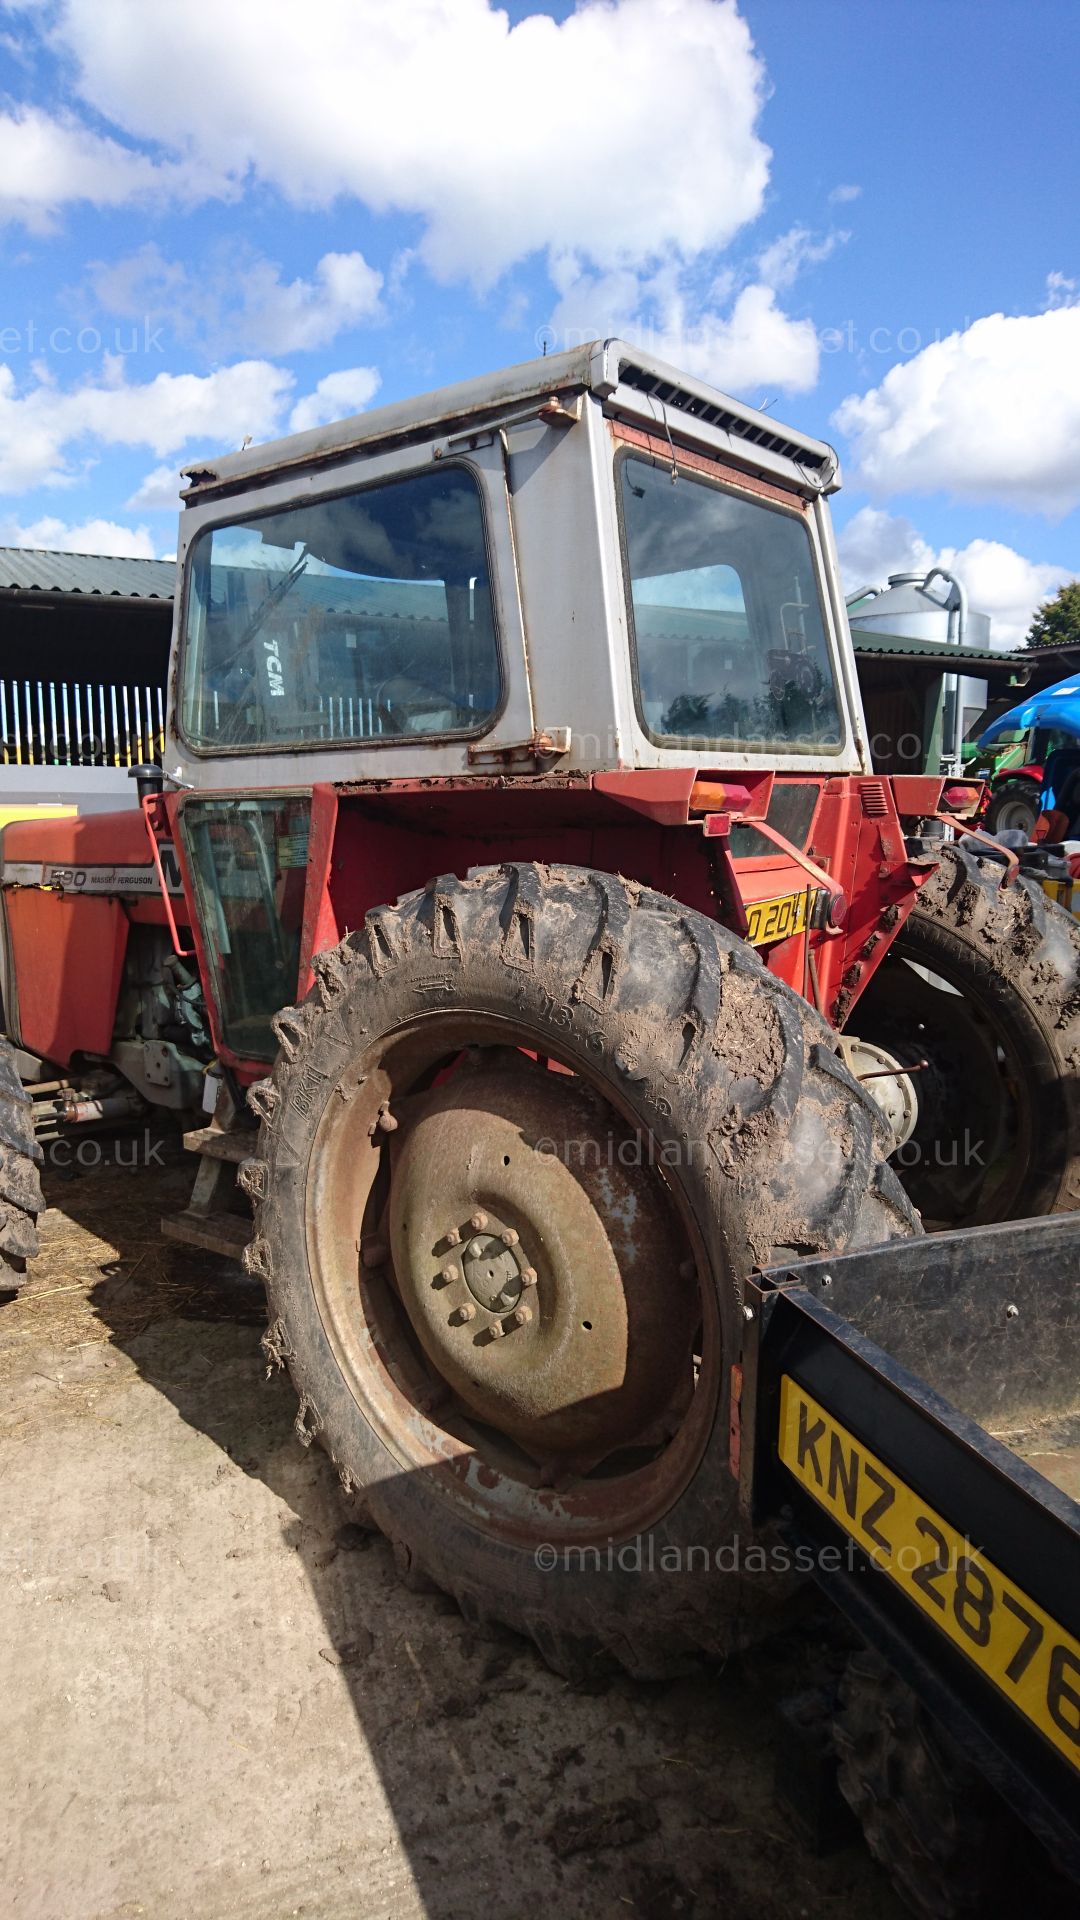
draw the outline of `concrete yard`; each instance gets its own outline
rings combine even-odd
[[[722,1673],[654,1687],[598,1679],[594,1690],[568,1687],[516,1638],[479,1633],[439,1594],[406,1590],[384,1542],[348,1524],[326,1459],[296,1444],[289,1382],[263,1379],[260,1294],[233,1267],[162,1243],[156,1219],[183,1204],[192,1173],[174,1145],[162,1170],[101,1165],[70,1178],[48,1169],[43,1254],[24,1293],[0,1298],[3,1637],[0,1655],[0,1884],[10,1920],[183,1920],[461,1916],[514,1920],[541,1910],[598,1920],[698,1915],[895,1920],[901,1910],[859,1840],[821,1860],[807,1852],[771,1799],[778,1698],[807,1682],[814,1640],[780,1641]]]

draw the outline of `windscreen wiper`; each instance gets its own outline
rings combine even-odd
[[[234,648],[224,661],[218,663],[214,670],[217,675],[224,675],[240,661],[248,645],[258,632],[270,612],[287,595],[306,569],[310,552],[305,546],[291,568],[273,587],[268,590],[249,619]]]
[[[260,629],[269,613],[287,595],[306,569],[309,555],[306,545],[290,570],[266,594],[250,618],[239,641],[233,658],[237,657]]]

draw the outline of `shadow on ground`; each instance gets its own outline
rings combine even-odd
[[[14,1911],[38,1920],[151,1911],[162,1919],[294,1914],[518,1920],[540,1906],[591,1920],[723,1915],[728,1920],[900,1913],[859,1842],[822,1861],[807,1853],[771,1799],[779,1698],[803,1684],[816,1650],[805,1638],[775,1643],[722,1673],[655,1687],[602,1677],[574,1688],[550,1673],[522,1640],[473,1628],[442,1595],[403,1586],[387,1544],[349,1521],[329,1462],[293,1437],[294,1395],[284,1376],[266,1380],[258,1340],[264,1320],[260,1290],[232,1265],[161,1241],[157,1217],[185,1204],[192,1168],[173,1143],[159,1166],[136,1174],[107,1163],[70,1179],[48,1169],[47,1262],[15,1305],[9,1341],[27,1338],[37,1366],[76,1387],[83,1367],[92,1383],[80,1438],[78,1401],[68,1404],[79,1449],[132,1447],[133,1473],[156,1516],[142,1530],[156,1542],[184,1539],[187,1565],[147,1577],[183,1616],[184,1644],[148,1664],[142,1690],[175,1689],[177,1739],[190,1720],[210,1756],[229,1754],[219,1806],[210,1780],[188,1841],[190,1878],[169,1883],[160,1863],[140,1882],[138,1856],[155,1843],[140,1832],[137,1806],[122,1806],[107,1845],[132,1859],[110,1860],[101,1885],[128,1897],[97,1906],[26,1899]],[[111,1351],[136,1401],[117,1402],[97,1386]],[[140,1661],[164,1601],[151,1605],[123,1659]],[[141,1604],[138,1569],[119,1595]],[[185,1516],[199,1487],[199,1530]],[[136,1889],[149,1883],[157,1893],[145,1907]]]

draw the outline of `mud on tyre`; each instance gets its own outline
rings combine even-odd
[[[27,1264],[39,1251],[36,1221],[44,1207],[38,1168],[44,1155],[34,1136],[31,1103],[22,1086],[12,1048],[7,1041],[0,1039],[0,1292],[18,1289],[25,1281]]]
[[[927,1223],[957,1227],[1080,1207],[1080,924],[1026,877],[1003,887],[1004,865],[961,844],[942,847],[939,867],[922,888],[916,906],[852,1015],[852,1029],[887,1048],[904,1064],[927,1060],[916,1080],[920,1112],[915,1134],[895,1163],[906,1190]]]
[[[900,1678],[877,1653],[866,1648],[850,1656],[842,1684],[839,1711],[833,1727],[840,1789],[861,1824],[871,1853],[890,1876],[908,1907],[926,1920],[956,1920],[971,1914],[986,1920],[1023,1913],[1048,1920],[1064,1911],[1070,1895],[1042,1848],[1008,1805],[995,1793]]]
[[[639,1676],[667,1672],[683,1655],[752,1638],[784,1583],[705,1572],[703,1562],[735,1534],[735,1489],[728,1462],[729,1371],[740,1350],[742,1277],[777,1256],[876,1243],[919,1229],[889,1166],[880,1115],[838,1059],[831,1030],[731,933],[667,898],[598,872],[522,864],[447,877],[367,917],[364,929],[318,959],[312,995],[278,1017],[279,1060],[250,1098],[262,1121],[257,1156],[240,1171],[257,1216],[245,1264],[267,1284],[267,1362],[287,1365],[300,1399],[297,1434],[328,1449],[344,1484],[394,1542],[400,1566],[453,1592],[467,1616],[504,1622],[529,1634],[552,1665],[571,1672],[601,1649]]]

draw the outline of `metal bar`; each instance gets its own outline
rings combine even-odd
[[[118,767],[121,765],[120,752],[119,729],[116,689],[115,685],[110,685],[109,691],[110,697],[113,743],[113,764]]]
[[[160,757],[164,759],[165,747],[165,718],[163,689],[159,686],[156,691],[157,726],[158,736],[158,750]]]
[[[154,863],[164,903],[174,950],[178,957],[186,958],[195,956],[197,948],[184,948],[181,944],[171,897],[163,869],[158,841],[151,812],[156,806],[158,797],[151,795],[143,799],[141,805]]]
[[[19,690],[17,681],[12,682],[16,766],[22,764],[22,735],[20,715]]]
[[[37,690],[37,700],[39,731],[39,745],[40,759],[37,764],[44,765],[48,764],[46,742],[46,728],[43,693],[43,684],[40,680],[36,682]]]
[[[132,696],[135,720],[136,742],[135,760],[137,764],[143,763],[145,759],[143,748],[141,701],[140,689],[136,686],[132,691]]]
[[[0,732],[2,732],[3,746],[3,764],[8,765],[9,759],[6,683],[0,679]]]
[[[131,726],[128,689],[125,684],[121,690],[124,724],[124,750],[126,758],[124,763],[128,766],[132,766]]]
[[[68,692],[68,685],[65,679],[61,686],[62,704],[66,754],[66,764],[72,765],[72,749]]]
[[[73,703],[75,719],[77,764],[82,765],[88,764],[85,756],[86,752],[82,728],[81,691],[77,680],[73,685]]]

